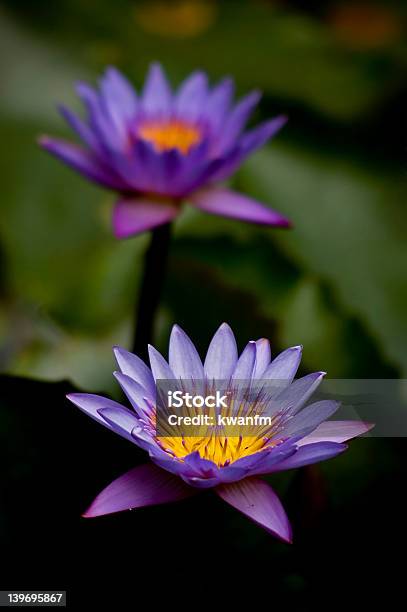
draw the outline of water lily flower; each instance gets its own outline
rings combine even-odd
[[[265,225],[287,227],[290,223],[285,217],[268,207],[244,195],[236,193],[218,185],[233,174],[248,156],[276,134],[286,121],[285,117],[279,116],[244,133],[245,126],[251,113],[259,101],[260,93],[255,90],[233,105],[234,86],[232,79],[225,79],[213,89],[209,88],[206,73],[194,72],[181,85],[177,91],[173,93],[160,65],[154,62],[150,68],[142,93],[138,96],[134,88],[117,69],[109,67],[101,79],[98,91],[83,83],[78,84],[77,91],[86,108],[86,121],[82,120],[67,108],[61,107],[62,115],[83,143],[83,146],[46,136],[39,139],[41,146],[88,179],[118,193],[119,197],[114,207],[113,224],[115,234],[119,239],[131,236],[169,222],[179,215],[184,201],[206,212]]]
[[[292,537],[290,524],[282,505],[273,489],[261,476],[310,464],[334,457],[348,448],[344,442],[369,430],[373,425],[357,421],[326,421],[338,408],[338,402],[327,400],[305,405],[325,374],[319,371],[293,381],[301,358],[301,346],[289,348],[271,360],[269,342],[265,339],[249,342],[239,357],[233,332],[227,324],[222,324],[212,339],[203,364],[192,341],[177,325],[171,332],[168,363],[154,347],[149,347],[150,369],[140,358],[117,346],[114,350],[120,370],[115,375],[131,405],[129,409],[112,400],[92,394],[74,393],[67,397],[92,418],[148,452],[151,462],[136,467],[114,481],[98,495],[83,516],[94,517],[139,507],[181,500],[210,487],[223,500],[283,541],[290,542]],[[227,380],[231,389],[245,382],[265,382],[265,389],[270,388],[276,407],[273,424],[268,431],[242,438],[209,435],[205,437],[164,437],[157,435],[156,419],[157,415],[156,402],[157,381],[173,380],[200,386],[211,385],[216,380]],[[280,381],[277,387],[273,386],[273,381]]]

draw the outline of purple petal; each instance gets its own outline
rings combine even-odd
[[[81,81],[76,83],[76,92],[86,108],[89,121],[93,122],[95,110],[99,108],[100,103],[99,94],[94,88],[90,87],[87,83]]]
[[[232,175],[240,166],[249,155],[262,146],[268,140],[273,137],[286,122],[286,117],[280,116],[262,124],[251,131],[241,136],[235,147],[231,149],[225,157],[221,166],[213,175],[210,179],[214,182],[220,182],[224,181]]]
[[[115,67],[108,67],[101,81],[101,91],[106,107],[112,118],[120,129],[124,127],[135,118],[138,106],[136,93],[134,89],[127,79]]]
[[[183,155],[178,151],[174,149],[161,152],[157,152],[151,143],[138,139],[134,145],[133,150],[133,155],[128,159],[132,161],[128,169],[129,180],[132,180],[136,189],[143,192],[149,192],[169,197],[178,195],[179,184],[184,162]],[[122,159],[126,160],[126,156]]]
[[[366,422],[360,421],[346,420],[348,421],[327,421],[322,423],[310,434],[303,438],[298,442],[298,446],[302,446],[319,442],[334,442],[341,443],[366,433],[374,427],[374,424]]]
[[[296,438],[291,438],[272,448],[267,449],[239,459],[223,470],[231,468],[243,468],[247,470],[247,475],[257,475],[269,473],[271,467],[297,452]]]
[[[295,454],[270,468],[269,473],[278,472],[296,468],[326,460],[334,457],[343,452],[347,449],[347,445],[333,442],[321,442],[313,444],[308,444],[300,448]]]
[[[154,379],[150,369],[148,367],[139,357],[116,345],[113,349],[116,359],[122,373],[128,376],[141,385],[147,392],[149,398],[154,399],[156,390]]]
[[[223,161],[218,159],[210,159],[209,142],[207,138],[202,144],[193,148],[188,155],[184,156],[184,161],[182,169],[177,178],[177,182],[178,192],[183,199],[188,195],[195,192],[212,180],[212,175],[223,165]]]
[[[138,422],[135,415],[125,408],[116,402],[96,395],[90,394],[74,393],[67,395],[67,398],[84,412],[103,425],[134,443],[135,441],[131,434],[131,429],[138,426]],[[112,414],[114,418],[110,418]]]
[[[246,346],[238,360],[232,376],[233,380],[240,381],[238,380],[245,381],[252,379],[253,370],[255,365],[256,353],[256,341],[250,341]]]
[[[206,74],[202,72],[194,72],[180,87],[175,99],[175,113],[181,120],[194,121],[198,119],[202,113],[206,103],[208,93],[207,80]]]
[[[100,416],[99,410],[106,408],[116,408],[121,409],[122,407],[119,403],[95,394],[79,393],[72,393],[67,395],[67,398],[89,416],[110,429],[114,429]]]
[[[253,378],[257,379],[262,378],[264,372],[268,366],[270,362],[271,356],[270,344],[268,340],[263,338],[256,341],[256,356],[255,365],[253,373]]]
[[[140,428],[139,421],[135,413],[122,406],[117,407],[100,408],[98,411],[101,416],[112,428],[115,432],[130,440],[131,442],[135,443],[135,440],[132,434],[133,429],[139,430]]]
[[[102,154],[102,148],[100,143],[98,139],[92,129],[83,121],[69,109],[64,106],[59,106],[59,110],[61,114],[65,120],[71,128],[88,147],[90,149],[97,153]]]
[[[197,491],[184,484],[181,480],[151,464],[146,464],[135,468],[118,478],[105,488],[94,500],[83,516],[87,518],[104,515],[140,507],[172,502],[184,499],[194,495]]]
[[[109,157],[108,163],[123,183],[123,187],[119,191],[128,193],[134,191],[139,191],[139,183],[138,181],[140,170],[137,166],[134,158],[125,156],[120,153],[114,152],[110,152],[104,155]]]
[[[279,394],[276,401],[279,403],[281,410],[290,411],[292,415],[296,414],[305,404],[318,387],[326,374],[325,372],[317,372],[308,375],[296,380]]]
[[[254,108],[257,104],[261,96],[261,93],[257,91],[253,91],[243,98],[234,108],[224,124],[222,132],[217,145],[217,151],[218,155],[221,155],[228,151],[235,143],[238,137],[244,128],[247,121]]]
[[[279,213],[256,201],[244,195],[226,189],[216,188],[197,191],[189,196],[189,200],[199,208],[211,214],[215,214],[253,223],[283,227],[289,227],[290,223],[288,219],[283,216]]]
[[[283,431],[284,437],[289,436],[307,435],[317,427],[321,423],[326,420],[338,410],[340,403],[335,401],[327,400],[322,400],[304,408],[289,420],[288,424],[284,427]]]
[[[97,411],[102,419],[102,423],[107,426],[115,432],[138,446],[144,450],[148,451],[158,445],[151,432],[146,427],[142,420],[137,418],[135,413],[120,405],[116,407],[101,408]]]
[[[204,478],[193,476],[189,476],[182,473],[180,475],[183,481],[192,487],[200,489],[208,489],[213,488],[220,484],[220,480],[218,476],[212,478]]]
[[[138,198],[126,198],[118,201],[115,206],[113,216],[113,225],[116,238],[125,238],[149,230],[173,220],[181,212],[179,207],[171,203]]]
[[[291,543],[292,539],[291,527],[289,521],[282,505],[276,494],[268,484],[259,478],[251,477],[235,483],[220,486],[215,489],[216,493],[226,502],[247,516],[262,527],[285,542]]]
[[[193,472],[194,476],[206,478],[212,478],[216,476],[218,469],[215,463],[209,460],[203,458],[198,454],[200,453],[196,451],[184,457],[184,465],[188,468]]]
[[[139,383],[121,372],[114,372],[114,375],[133,407],[139,417],[143,418],[151,412],[151,409],[149,405],[146,401],[146,391]],[[155,391],[154,395],[148,399],[155,401]]]
[[[88,123],[98,136],[106,151],[117,151],[124,152],[128,147],[128,133],[118,127],[105,104],[103,97],[85,83],[78,83],[76,88],[78,94],[86,106],[88,113]]]
[[[240,149],[236,146],[233,150],[223,156],[215,157],[215,163],[213,162],[210,170],[210,174],[206,182],[212,185],[219,183],[221,183],[231,176],[238,168],[241,164],[242,158],[240,153]]]
[[[142,102],[145,113],[149,115],[165,115],[171,113],[172,95],[170,87],[160,64],[154,62],[150,67],[143,92]]]
[[[302,346],[295,346],[284,351],[277,356],[265,370],[262,375],[262,378],[269,380],[283,381],[287,381],[288,384],[292,382],[298,369],[301,360],[302,352]]]
[[[122,155],[117,160],[125,174],[126,178],[136,191],[147,193],[158,193],[158,188],[162,190],[163,185],[164,167],[163,160],[164,154],[157,153],[152,144],[141,139],[137,139],[132,148],[130,156]]]
[[[211,129],[214,134],[220,129],[224,121],[226,114],[229,109],[233,97],[234,89],[234,84],[232,79],[228,78],[220,82],[218,86],[214,88],[207,98],[203,112],[202,119],[210,125]]]
[[[177,179],[179,186],[179,190],[182,196],[193,194],[199,189],[210,182],[212,184],[224,167],[228,162],[228,158],[216,157],[213,150],[213,142],[209,135],[197,146],[192,148],[188,155],[184,156],[184,165],[182,171]]]
[[[242,136],[239,142],[239,147],[243,158],[240,161],[249,154],[262,146],[271,138],[284,126],[287,121],[286,116],[279,116],[271,120],[264,122]]]
[[[178,325],[174,325],[171,334],[169,348],[169,364],[176,377],[182,379],[190,379],[201,382],[204,378],[204,371],[202,363],[198,353],[193,343]]]
[[[151,454],[151,452],[157,450],[158,446],[157,442],[154,436],[156,430],[150,431],[144,426],[140,422],[139,426],[133,428],[131,432],[132,440],[137,446]]]
[[[155,380],[175,380],[176,376],[164,358],[153,346],[149,345],[148,347],[151,369]]]
[[[119,190],[123,188],[123,183],[106,169],[102,167],[91,153],[74,144],[64,141],[43,136],[39,140],[39,144],[50,153],[61,160],[69,166],[80,173],[88,179],[110,189]]]
[[[206,377],[210,380],[228,380],[232,374],[236,366],[238,355],[235,338],[232,329],[224,322],[219,328],[213,337],[209,346],[205,360],[204,367]]]
[[[244,478],[250,475],[250,468],[247,466],[240,466],[235,465],[236,461],[230,465],[220,468],[217,475],[220,483],[230,483],[242,480]]]
[[[186,474],[187,475],[193,475],[193,470],[186,467],[184,461],[174,457],[157,445],[154,445],[149,450],[149,455],[151,460],[157,465],[163,469],[168,471],[181,477]]]

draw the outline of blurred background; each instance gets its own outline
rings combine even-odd
[[[119,243],[112,237],[110,223],[113,196],[93,186],[41,151],[35,143],[40,133],[71,137],[56,109],[57,102],[79,109],[73,88],[75,80],[95,81],[107,64],[117,65],[140,88],[150,61],[160,60],[175,86],[196,67],[207,71],[213,84],[225,74],[235,77],[238,95],[256,87],[265,92],[254,122],[283,112],[290,120],[273,142],[244,165],[233,181],[236,188],[265,202],[293,220],[293,231],[258,228],[187,209],[175,225],[168,275],[156,329],[156,345],[165,353],[170,326],[177,321],[203,351],[220,322],[230,322],[242,347],[250,338],[270,337],[274,352],[291,345],[304,344],[303,373],[323,369],[333,378],[407,378],[406,203],[407,3],[390,1],[201,0],[60,0],[54,3],[44,0],[2,0],[0,12],[0,132],[1,186],[0,243],[0,368],[4,372],[0,424],[8,459],[6,481],[9,502],[1,524],[7,537],[23,541],[37,525],[45,541],[66,525],[70,541],[93,547],[102,537],[118,547],[117,535],[166,516],[163,510],[141,511],[138,523],[134,515],[104,519],[94,528],[76,517],[100,487],[133,464],[133,450],[73,412],[71,407],[56,408],[67,385],[114,395],[112,344],[130,346],[134,309],[147,235]],[[366,440],[355,442],[350,451],[319,470],[281,477],[280,491],[289,500],[317,498],[301,515],[311,522],[300,529],[316,539],[290,552],[241,518],[208,502],[209,513],[221,512],[216,537],[263,566],[266,558],[280,568],[278,591],[296,602],[320,584],[321,562],[310,575],[309,563],[332,541],[345,547],[363,535],[360,556],[352,549],[352,580],[375,576],[370,551],[389,556],[394,552],[382,531],[370,541],[379,521],[397,522],[384,491],[394,494],[405,475],[405,451],[402,441]],[[40,481],[65,509],[45,526],[42,512],[21,532],[27,489]],[[189,501],[184,509],[172,510],[179,529],[194,532],[190,511],[202,517],[202,508]],[[69,484],[69,505],[56,470]],[[155,535],[156,546],[164,536],[161,528]],[[77,449],[75,459],[70,458],[73,440]],[[350,566],[345,553],[338,560]],[[63,432],[57,444],[53,435]]]

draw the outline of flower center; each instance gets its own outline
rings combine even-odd
[[[202,138],[201,131],[195,126],[176,119],[166,121],[147,121],[140,126],[138,130],[138,134],[140,138],[152,144],[154,148],[157,152],[163,152],[172,149],[176,149],[184,155],[188,153],[191,148],[201,142]]]

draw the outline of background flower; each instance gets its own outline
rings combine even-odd
[[[84,144],[85,148],[48,137],[41,137],[40,145],[92,181],[121,193],[121,197],[116,204],[113,219],[116,237],[126,237],[152,228],[172,220],[180,213],[180,204],[184,199],[207,212],[267,225],[288,226],[289,222],[285,217],[249,198],[225,189],[203,188],[228,178],[248,156],[271,138],[286,121],[282,116],[266,122],[248,132],[244,132],[246,122],[260,98],[259,92],[253,91],[232,107],[234,87],[232,79],[226,79],[210,90],[205,72],[194,72],[173,94],[160,65],[152,64],[140,97],[121,73],[114,68],[108,68],[100,82],[98,91],[81,82],[76,89],[87,109],[87,121],[83,122],[64,106],[60,111]]]
[[[213,337],[203,364],[191,340],[177,325],[173,327],[169,348],[169,364],[154,347],[150,347],[150,369],[137,356],[120,348],[114,350],[120,369],[115,375],[134,410],[129,410],[117,403],[99,396],[86,394],[72,394],[67,397],[94,419],[146,450],[154,463],[175,476],[171,477],[148,465],[135,468],[109,485],[95,500],[85,515],[91,517],[152,504],[178,500],[194,494],[194,488],[214,488],[220,497],[281,539],[291,542],[291,527],[279,500],[273,490],[257,476],[303,466],[336,456],[347,448],[344,441],[368,431],[373,425],[356,421],[326,422],[339,406],[335,401],[322,401],[306,406],[307,401],[318,386],[324,375],[321,371],[293,381],[301,359],[301,347],[289,348],[271,361],[269,343],[265,339],[249,342],[239,358],[233,331],[224,323]],[[271,407],[264,413],[273,415],[273,424],[265,432],[263,426],[248,435],[227,437],[226,442],[220,434],[202,437],[162,437],[157,433],[156,382],[162,380],[175,380],[206,395],[214,381],[229,381],[227,387],[233,396],[241,385],[264,380],[261,402]],[[240,399],[232,409],[232,414],[239,414],[242,406]],[[179,478],[190,487],[183,485]]]
[[[206,347],[213,329],[226,319],[237,330],[239,342],[266,332],[278,349],[300,342],[308,347],[303,363],[304,372],[317,370],[322,362],[332,378],[405,377],[407,370],[406,335],[402,333],[407,305],[403,271],[407,265],[404,236],[400,229],[406,223],[405,194],[405,140],[399,127],[405,108],[405,61],[399,37],[373,49],[353,51],[335,36],[331,7],[317,9],[315,5],[300,8],[289,3],[251,2],[217,3],[217,20],[210,30],[195,37],[178,41],[147,32],[134,20],[135,3],[131,0],[119,4],[106,0],[96,13],[91,3],[59,1],[58,19],[47,1],[37,0],[38,12],[27,2],[4,1],[8,8],[0,16],[3,88],[0,103],[0,127],[4,145],[1,155],[3,194],[0,222],[0,302],[1,366],[4,371],[52,380],[68,377],[79,387],[114,393],[110,347],[115,344],[131,347],[131,323],[146,237],[143,233],[133,240],[115,240],[111,233],[111,194],[40,154],[33,143],[38,133],[59,134],[68,141],[72,134],[55,112],[56,100],[83,113],[72,86],[76,78],[88,83],[108,65],[117,64],[141,92],[147,65],[155,58],[163,58],[171,83],[175,84],[200,65],[214,85],[226,74],[234,75],[237,98],[257,85],[264,93],[253,120],[259,123],[285,112],[292,118],[271,143],[249,158],[229,181],[232,189],[271,206],[295,222],[295,232],[271,231],[265,227],[203,214],[195,207],[187,205],[173,232],[169,265],[170,282],[164,287],[155,340],[162,349],[173,321],[183,321],[201,350]],[[400,9],[379,1],[368,6],[381,6],[403,25]],[[340,0],[333,6],[348,8],[349,2]],[[364,24],[359,19],[357,25],[363,37]],[[210,289],[214,300],[204,299]]]

